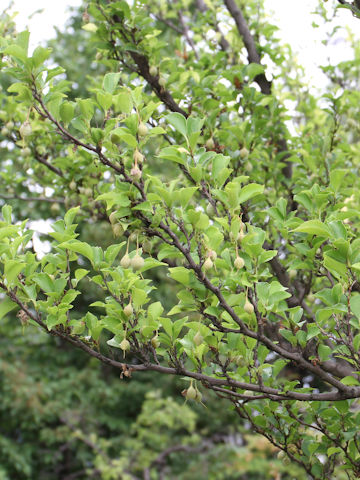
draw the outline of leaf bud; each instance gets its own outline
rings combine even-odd
[[[132,258],[131,263],[131,265],[134,270],[140,270],[144,265],[144,260],[138,253]]]

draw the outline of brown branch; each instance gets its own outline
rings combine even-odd
[[[142,371],[154,371],[170,375],[179,375],[189,377],[209,386],[227,386],[243,390],[253,391],[271,396],[282,397],[284,401],[293,399],[303,401],[325,400],[332,401],[360,397],[360,387],[348,387],[340,383],[343,388],[342,391],[333,391],[322,393],[304,393],[293,391],[284,392],[280,389],[243,382],[236,381],[230,378],[216,378],[197,372],[193,372],[189,371],[184,368],[178,368],[166,367],[161,365],[148,363],[144,364],[128,364],[114,360],[93,349],[78,338],[60,329],[48,329],[46,324],[41,319],[38,313],[33,313],[17,296],[13,291],[9,290],[3,282],[0,282],[0,288],[3,289],[7,296],[18,305],[25,314],[42,328],[46,333],[63,339],[93,357],[105,364],[115,367],[123,372]]]
[[[237,5],[236,6],[235,0],[224,0],[224,3],[234,20],[237,27],[238,31],[242,38],[246,49],[248,54],[248,59],[250,63],[261,64],[260,57],[259,53],[258,53],[254,39],[250,32],[246,21]],[[271,83],[266,78],[264,73],[257,75],[254,80],[258,83],[262,93],[267,95],[271,93]]]

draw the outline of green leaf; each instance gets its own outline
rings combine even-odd
[[[33,67],[37,68],[39,66],[43,64],[49,57],[51,53],[52,49],[48,48],[45,48],[41,46],[38,46],[34,51],[32,57],[32,61]]]
[[[26,264],[18,260],[14,260],[10,259],[12,260],[8,260],[5,262],[4,271],[4,275],[7,282],[9,286],[13,281],[24,268],[25,268]]]
[[[321,362],[328,360],[331,354],[331,348],[326,345],[320,344],[318,348],[318,354]]]
[[[94,260],[94,253],[92,247],[88,244],[84,242],[82,242],[78,240],[70,240],[72,241],[62,243],[58,245],[59,248],[66,249],[80,254],[84,256],[90,260],[92,263]]]
[[[360,295],[355,295],[350,298],[350,305],[351,311],[360,321]]]
[[[133,106],[132,98],[130,93],[125,91],[120,93],[115,97],[114,102],[116,106],[117,109],[124,113],[131,113]]]
[[[176,112],[169,114],[164,118],[166,119],[168,123],[174,127],[176,131],[180,133],[186,138],[187,134],[187,129],[186,118],[182,115],[179,113]]]
[[[71,102],[62,102],[59,108],[59,112],[61,120],[67,125],[73,120],[75,112],[75,105]]]
[[[12,207],[9,205],[4,205],[2,208],[2,214],[3,218],[6,223],[10,224],[12,220],[11,216],[12,214]]]
[[[4,297],[6,298],[0,299],[0,320],[5,316],[12,310],[18,306],[16,303],[9,299],[10,298]]]
[[[252,183],[241,188],[238,198],[239,203],[243,203],[257,195],[262,194],[264,190],[264,186],[258,184]]]
[[[67,211],[64,217],[64,222],[66,227],[68,227],[73,224],[73,221],[75,217],[78,213],[80,209],[80,206],[76,206],[78,207],[74,207]]]
[[[341,378],[341,383],[343,383],[344,385],[353,386],[351,385],[355,386],[356,384],[356,386],[360,385],[359,381],[355,378],[351,376],[347,376],[342,379]]]
[[[301,225],[292,231],[297,232],[305,233],[313,235],[320,236],[328,238],[330,237],[330,232],[328,226],[319,220],[310,220],[301,224]]]
[[[111,94],[113,94],[119,82],[121,75],[120,71],[117,73],[107,73],[104,77],[103,83],[103,87],[105,91]]]
[[[7,55],[9,55],[19,60],[24,63],[28,62],[27,61],[27,54],[26,50],[18,45],[11,45],[6,48],[5,49],[3,53]]]

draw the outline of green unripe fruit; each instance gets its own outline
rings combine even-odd
[[[6,128],[8,128],[10,130],[14,128],[14,122],[12,121],[10,121],[6,123]]]
[[[195,335],[193,339],[194,342],[196,346],[198,346],[202,344],[204,339],[200,332],[198,331]]]
[[[148,128],[145,123],[141,122],[140,122],[138,126],[138,135],[141,136],[146,136],[148,132]]]
[[[117,212],[112,212],[109,217],[109,220],[112,225],[116,223],[117,222],[116,213]]]
[[[112,229],[114,237],[118,237],[122,236],[124,232],[123,228],[121,224],[114,224],[113,226],[112,224]]]
[[[250,173],[253,169],[253,166],[249,161],[245,163],[244,167],[246,172]]]
[[[143,163],[144,159],[144,155],[143,155],[136,149],[134,153],[133,158],[135,164],[138,163]]]
[[[131,264],[131,260],[129,255],[127,254],[125,254],[122,258],[120,262],[121,267],[126,269],[130,267]]]
[[[242,355],[238,355],[236,356],[231,360],[238,366],[243,366],[245,365],[245,361],[243,356]]]
[[[69,188],[72,190],[76,190],[77,186],[77,183],[73,180],[72,180],[69,185]]]
[[[123,311],[124,311],[124,314],[128,317],[130,317],[133,313],[133,308],[131,303],[130,303],[127,305],[126,306]]]
[[[116,133],[112,133],[110,137],[110,141],[114,144],[119,144],[121,141],[121,137]]]
[[[140,270],[144,265],[144,259],[138,254],[136,254],[131,261],[131,265],[134,270]]]
[[[284,457],[282,461],[283,465],[287,466],[290,465],[291,461],[290,458],[286,457]]]
[[[209,202],[206,208],[206,212],[209,216],[213,216],[215,214],[215,210],[213,206]]]
[[[186,391],[185,395],[187,399],[194,400],[197,398],[197,391],[191,384],[190,386]]]
[[[285,452],[284,451],[280,451],[279,453],[278,451],[277,457],[279,460],[283,460],[286,456]]]
[[[141,176],[142,176],[142,172],[137,166],[133,166],[130,172],[130,175],[132,179],[136,181],[140,180]]]
[[[249,154],[249,152],[246,147],[244,147],[240,150],[239,154],[240,152],[240,157],[243,159],[247,158]]]
[[[215,145],[214,141],[211,136],[206,142],[205,145],[208,150],[210,150],[214,149]]]
[[[298,453],[298,449],[296,445],[294,444],[289,444],[288,447],[288,452],[293,455],[297,453]]]
[[[125,352],[130,350],[130,344],[129,342],[125,337],[120,344],[120,347],[122,351],[123,349],[124,356],[125,358]]]
[[[152,249],[152,243],[149,239],[145,238],[142,243],[142,247],[143,251],[148,252],[150,252]]]
[[[51,212],[54,213],[54,214],[59,212],[60,211],[60,207],[59,203],[56,202],[52,204],[50,208]]]
[[[292,279],[294,279],[295,278],[297,274],[297,270],[293,269],[290,269],[288,273],[289,274],[289,278]]]
[[[44,155],[46,152],[46,148],[42,145],[41,145],[37,147],[36,150],[39,154],[40,155]]]
[[[88,197],[92,197],[93,192],[91,188],[89,187],[85,189],[84,194]]]
[[[157,67],[153,66],[151,66],[149,70],[150,75],[154,77],[157,76],[158,71]]]
[[[253,307],[252,302],[251,304],[247,298],[244,305],[244,308],[245,312],[249,314],[253,314],[254,312],[254,305]]]
[[[83,23],[89,23],[90,19],[90,17],[87,11],[85,11],[82,15],[82,19]]]
[[[155,335],[151,340],[151,344],[153,347],[154,348],[158,348],[160,346],[160,342],[158,338],[158,335]]]
[[[217,256],[217,254],[215,250],[208,250],[207,255],[210,259],[215,260],[216,260]]]
[[[194,400],[199,403],[201,403],[202,399],[202,395],[200,391],[197,388],[196,391],[196,396]]]
[[[29,121],[25,121],[20,127],[19,132],[21,137],[24,138],[32,134],[32,129],[31,125]]]
[[[31,154],[31,149],[28,147],[26,147],[21,150],[21,155],[24,157],[30,156]]]
[[[243,229],[241,229],[237,237],[237,241],[240,243],[242,241],[246,234],[245,233]]]
[[[245,263],[244,261],[241,257],[237,256],[234,262],[234,266],[238,269],[242,269],[244,267]]]
[[[158,81],[159,85],[164,88],[166,84],[166,81],[164,77],[160,77]]]
[[[1,130],[1,134],[4,136],[7,136],[10,132],[8,128],[7,127],[3,127]]]
[[[211,258],[208,257],[205,261],[203,265],[203,269],[206,271],[212,268],[213,267],[213,263],[211,259]]]

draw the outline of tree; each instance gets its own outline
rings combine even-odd
[[[14,33],[8,16],[2,16],[2,111],[2,159],[0,171],[8,197],[52,207],[33,210],[3,206],[0,226],[1,318],[16,308],[23,327],[35,326],[119,371],[123,379],[148,371],[189,379],[182,393],[188,401],[202,403],[204,392],[211,391],[229,401],[236,413],[281,451],[279,456],[301,465],[312,479],[357,478],[360,474],[357,400],[360,396],[359,379],[360,314],[357,186],[358,160],[357,90],[359,48],[354,44],[354,60],[324,69],[332,83],[326,96],[327,108],[303,88],[288,49],[279,44],[257,1],[239,6],[232,0],[210,6],[201,1],[170,4],[138,2],[131,7],[124,1],[114,2],[91,1],[83,14],[83,29],[99,68],[76,98],[61,66],[49,65],[50,49],[40,47],[28,55],[28,32]],[[53,217],[50,252],[38,256],[23,211],[34,219],[43,213]],[[100,232],[111,224],[114,241],[104,248],[79,236],[84,224]],[[295,135],[288,133],[284,99],[296,100]],[[277,69],[278,79],[274,84],[267,78],[263,61],[265,53]],[[97,296],[83,312],[72,308],[87,297],[88,287]],[[357,16],[357,3],[338,2]],[[284,73],[290,65],[295,71],[295,80]],[[318,12],[328,18],[321,2]]]

